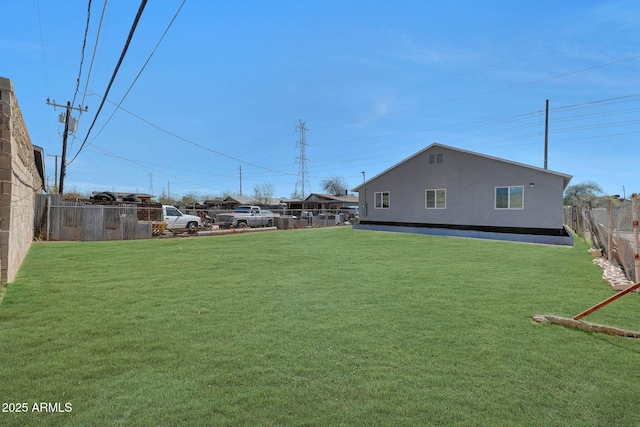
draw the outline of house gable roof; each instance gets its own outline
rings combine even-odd
[[[572,178],[572,175],[565,174],[558,172],[525,164],[487,155],[482,154],[449,146],[437,143],[433,143],[420,151],[394,165],[364,182],[351,191],[359,192],[359,189],[363,187],[372,181],[392,170],[400,166],[406,162],[416,157],[433,148],[438,147],[488,159],[535,170],[559,176],[563,178],[563,188],[566,188]]]
[[[358,197],[354,195],[340,195],[336,196],[336,195],[316,193],[311,193],[305,200],[305,202],[331,202],[354,203],[358,203]]]
[[[249,196],[233,195],[231,196],[227,196],[224,200],[224,202],[229,203],[235,203],[243,205],[255,205],[257,202],[254,197]]]
[[[281,206],[282,200],[278,198],[273,198],[266,199],[266,203],[261,203],[252,196],[245,196],[234,195],[230,196],[227,196],[220,204],[229,204],[252,205],[275,206]]]

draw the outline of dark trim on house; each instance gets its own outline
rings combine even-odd
[[[566,237],[571,235],[564,228],[560,229],[534,228],[512,227],[485,226],[473,225],[439,224],[381,221],[360,220],[360,224],[365,225],[395,226],[402,227],[420,228],[441,229],[471,231],[478,231],[492,233],[498,233],[519,234],[545,236],[553,236]]]
[[[362,230],[434,235],[451,237],[474,238],[507,241],[568,246],[573,246],[573,237],[566,227],[559,229],[543,229],[508,227],[470,226],[434,224],[389,222],[381,221],[360,221],[360,223],[352,225],[354,229]]]

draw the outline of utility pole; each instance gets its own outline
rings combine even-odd
[[[242,196],[242,165],[239,165],[239,185],[240,183],[239,190],[239,195]]]
[[[303,201],[305,198],[305,183],[307,184],[307,188],[310,189],[307,165],[306,150],[307,143],[306,142],[306,123],[299,119],[299,125],[295,129],[296,132],[300,132],[300,140],[295,144],[300,147],[300,155],[295,159],[299,164],[298,179],[296,183],[295,193],[301,195]],[[298,186],[301,185],[301,193],[298,193]]]
[[[548,132],[549,110],[549,101],[547,98],[546,102],[545,121],[545,137],[544,158],[544,170],[548,169]]]
[[[53,106],[54,108],[59,107],[66,107],[66,112],[64,116],[64,127],[62,151],[60,173],[60,180],[58,188],[59,194],[63,194],[64,186],[64,180],[66,173],[66,157],[67,141],[70,130],[70,123],[73,129],[70,131],[75,132],[77,124],[77,121],[71,117],[71,110],[78,110],[80,113],[88,111],[88,107],[84,106],[84,110],[81,106],[75,107],[71,106],[71,102],[67,102],[66,106],[55,103],[55,99],[52,103],[48,98],[46,103]],[[69,122],[73,121],[73,123]]]
[[[54,157],[55,157],[55,168],[54,183],[54,187],[57,192],[58,182],[58,159],[59,155],[55,155],[47,154],[47,156]]]

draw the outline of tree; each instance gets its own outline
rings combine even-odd
[[[89,199],[91,194],[87,193],[82,193],[74,186],[67,191],[62,195],[63,199]]]
[[[185,206],[195,206],[196,202],[201,202],[205,199],[199,193],[195,192],[191,192],[184,195],[181,199],[181,204]]]
[[[574,206],[582,208],[595,206],[603,192],[603,190],[600,185],[592,181],[587,181],[567,187],[565,191],[564,204],[568,206]]]
[[[164,188],[162,189],[162,193],[157,199],[159,204],[160,203],[163,205],[178,205],[179,200],[174,198],[170,197],[167,191],[166,193]]]
[[[212,198],[214,198],[218,197],[222,199],[224,199],[228,197],[233,195],[234,194],[233,191],[229,190],[225,190],[218,196]]]
[[[275,193],[275,186],[271,183],[267,182],[259,185],[255,185],[253,191],[254,191],[253,196],[254,198],[260,206],[265,206],[269,204]]]
[[[343,178],[339,176],[333,176],[324,180],[321,184],[324,191],[327,193],[334,195],[344,195],[347,189],[347,185]]]

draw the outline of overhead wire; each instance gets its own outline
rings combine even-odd
[[[119,109],[126,112],[132,116],[152,127],[177,139],[194,146],[222,157],[228,158],[237,162],[264,170],[280,174],[289,175],[296,175],[296,174],[280,171],[253,163],[218,151],[197,143],[179,135],[160,126],[121,106],[120,105]],[[107,101],[114,104],[116,104],[111,101]],[[284,138],[283,136],[278,139]]]
[[[146,166],[142,163],[146,163],[158,167],[174,169],[180,169],[171,166],[161,165],[141,161],[125,157],[93,144],[91,146],[103,152],[100,154],[127,162],[132,164],[147,171],[152,171],[166,176],[170,178],[192,184],[198,184],[195,182],[187,179],[182,176],[173,175],[161,170],[148,166]],[[205,175],[225,178],[230,179],[235,179],[235,177],[224,175],[211,174],[200,171],[191,171],[193,172]]]
[[[120,107],[148,64],[177,17],[187,0],[183,0],[181,4],[153,50],[138,73],[134,80],[116,107],[111,115],[89,144],[91,144],[104,129],[115,113],[120,109],[127,112],[142,121],[166,133],[183,141],[222,156],[227,157],[245,164],[272,172],[282,174],[295,176],[295,174],[267,168],[230,156],[224,154],[183,138],[156,125],[129,111]],[[97,117],[105,102],[109,89],[128,46],[128,42],[131,40],[132,32],[131,32],[128,40],[120,60],[105,94],[102,99],[99,109],[81,147],[68,164],[72,163],[75,160],[86,145],[88,137],[96,121]],[[105,0],[102,15],[104,17],[104,11],[106,7],[107,1]],[[87,91],[87,86],[85,86],[85,96]],[[86,32],[85,34],[85,44],[86,42]],[[141,12],[139,12],[137,18],[138,18]],[[135,29],[132,26],[132,31]],[[136,25],[137,21],[133,23]]]
[[[45,80],[45,86],[48,93],[49,91],[49,87],[46,60],[44,44],[44,38],[43,34],[39,0],[36,0],[37,12],[40,37],[42,55],[43,63],[44,76]]]
[[[498,124],[503,124],[522,119],[539,117],[544,113],[543,109],[530,112],[498,117],[494,117],[486,119],[464,123],[457,123],[428,128],[415,131],[396,132],[389,134],[361,137],[344,140],[314,144],[314,146],[343,145],[347,143],[376,139],[385,139],[389,138],[444,130],[465,127],[463,130],[469,130],[485,128]],[[591,108],[595,106],[606,105],[622,102],[628,102],[638,98],[640,94],[634,94],[600,100],[586,102],[557,107],[550,108],[550,112],[559,112],[576,109]],[[562,118],[555,118],[554,122],[564,121],[569,120]],[[603,117],[603,113],[594,113],[593,116],[597,116]],[[575,119],[586,117],[584,116],[570,116]],[[612,115],[616,112],[610,112],[604,115]],[[636,108],[628,110],[633,112]],[[627,110],[619,110],[618,111],[623,112]]]
[[[321,129],[329,127],[363,121],[416,110],[429,107],[485,95],[546,81],[596,69],[615,64],[640,58],[640,56],[636,56],[575,71],[535,80],[493,90],[444,101],[428,105],[425,105],[409,109],[363,118],[356,120],[332,124],[326,126],[316,127],[316,129]],[[158,126],[120,107],[122,100],[118,105],[119,108],[129,113],[150,125],[172,136],[185,142],[218,155],[271,172],[283,173],[287,175],[297,175],[293,173],[286,173],[252,163],[244,161],[235,157],[211,149],[181,137]],[[413,134],[420,132],[432,131],[434,129],[402,133],[397,133],[392,135],[371,137],[367,138],[358,138],[361,139],[372,139],[389,137],[406,134]],[[509,131],[518,129],[518,127],[501,130],[499,133],[504,133]],[[486,123],[483,127],[490,127],[497,124]],[[106,93],[100,106],[102,107],[106,98]],[[525,127],[523,128],[534,126],[534,124],[529,125],[520,125]],[[353,141],[358,139],[341,141],[341,143]],[[89,133],[83,143],[83,147],[87,141]],[[81,148],[74,158],[74,159],[80,154]],[[527,137],[527,134],[519,137],[521,138]],[[563,107],[569,109],[570,105]],[[104,129],[104,125],[98,134]],[[331,145],[331,143],[319,145]],[[595,103],[603,101],[592,101]],[[451,126],[462,126],[460,124]],[[585,103],[580,105],[585,105],[590,103]],[[529,136],[534,134],[528,134]]]
[[[417,131],[397,133],[392,134],[344,141],[340,141],[340,145],[346,142],[368,139],[380,139],[419,134],[435,130],[457,129],[454,134],[459,134],[470,131],[490,128],[496,126],[528,119],[536,119],[527,123],[517,124],[508,128],[473,135],[476,138],[504,134],[508,132],[540,126],[541,130],[537,132],[533,132],[497,139],[493,138],[490,143],[485,142],[473,146],[486,146],[490,145],[505,146],[500,144],[504,142],[519,140],[542,134],[542,121],[538,119],[544,111],[538,110],[531,112],[511,115],[464,123],[460,123]],[[119,108],[144,122],[174,137],[206,150],[270,172],[274,172],[273,168],[266,168],[235,158],[200,145],[179,136],[158,126],[128,110],[121,107]],[[612,104],[630,96],[624,96],[605,100],[592,101],[568,106],[554,107],[558,111],[580,108],[586,108]],[[368,155],[374,152],[383,152],[391,149],[396,150],[401,146],[411,145],[432,137],[428,136],[410,140],[402,143],[395,142],[390,145],[381,145],[367,150]],[[388,157],[387,153],[379,155],[359,157],[348,156],[348,162],[372,160]],[[452,143],[469,139],[468,135],[455,139],[449,138],[447,142]],[[334,163],[336,160],[324,159],[313,163]],[[298,174],[279,171],[275,172],[292,176],[296,176]],[[592,125],[591,128],[606,127],[614,125]],[[523,144],[513,144],[508,146],[533,145],[533,142]],[[324,178],[324,176],[318,177],[315,173],[313,178]],[[573,116],[580,120],[582,116]],[[440,140],[439,136],[431,140]],[[339,156],[340,160],[344,160],[344,156]],[[578,126],[573,130],[579,130]]]
[[[527,85],[533,84],[544,81],[563,77],[591,70],[639,58],[640,56],[635,56],[633,57],[611,62],[570,72],[535,80],[493,90],[445,101],[433,104],[421,106],[410,109],[397,111],[369,117],[347,122],[343,122],[331,125],[322,126],[318,129],[349,123],[357,122],[406,112],[441,104],[493,93]],[[207,150],[219,155],[238,161],[242,162],[242,160],[208,148],[182,138],[155,125],[147,121],[147,123],[169,134],[193,145]],[[269,168],[265,168],[249,162],[244,162],[244,163],[267,170],[274,171]],[[509,131],[503,129],[502,133]],[[103,127],[98,134],[104,129],[104,125]],[[109,119],[110,120],[113,116],[114,112]],[[122,101],[118,105],[119,108],[122,102]],[[380,137],[371,137],[375,139]]]
[[[452,143],[491,136],[495,136],[515,131],[540,127],[539,131],[512,135],[502,138],[492,138],[490,142],[483,142],[473,146],[503,146],[503,142],[520,140],[542,135],[544,121],[538,119],[544,111],[539,110],[534,112],[487,119],[473,122],[448,125],[427,129],[429,131],[450,129],[455,132],[447,132],[446,138],[431,133],[429,138],[433,141]],[[342,161],[346,156],[350,162],[377,159],[388,157],[389,150],[395,151],[402,146],[410,146],[427,138],[418,138],[409,140],[399,143],[397,139],[390,145],[377,145],[375,149],[369,148],[366,153],[381,152],[385,153],[380,155],[353,157],[363,152],[347,153],[341,150],[339,156]],[[637,99],[637,95],[628,95],[618,97],[556,107],[552,111],[562,112],[588,108],[598,108]],[[577,126],[554,129],[553,132],[568,132],[635,125],[640,123],[638,120],[625,120],[613,122],[597,123],[584,126]],[[584,120],[588,118],[620,115],[635,111],[638,108],[630,108],[616,110],[612,112],[575,115],[565,118],[555,118],[554,122],[567,122]],[[419,131],[406,132],[370,137],[380,139],[418,134],[427,131],[423,129]],[[470,136],[467,132],[490,128],[503,125],[513,121],[513,126],[481,133],[474,133]],[[333,163],[338,156],[330,156],[314,163]],[[636,132],[619,133],[596,136],[598,138],[640,133]],[[528,118],[537,119],[518,124],[514,122]],[[512,146],[519,146],[536,144],[539,142],[508,145]],[[338,144],[343,145],[348,141],[341,140]],[[351,141],[361,140],[370,138],[358,138]],[[460,135],[460,138],[450,138],[455,135]],[[555,140],[559,142],[572,139]],[[323,145],[333,145],[331,142]]]
[[[147,2],[147,0],[142,0],[137,13],[122,51],[120,57],[112,74],[112,76],[106,89],[104,95],[92,122],[82,143],[78,151],[68,164],[72,163],[77,157],[83,149],[100,114],[116,76],[126,54],[136,29]]]
[[[374,104],[384,100],[400,97],[415,93],[431,87],[440,85],[443,83],[453,81],[461,78],[467,76],[469,72],[453,77],[447,78],[414,88],[394,93],[390,95],[382,96],[366,102],[362,102],[352,106],[339,108],[330,112],[307,118],[307,120],[312,121],[324,117],[347,111],[356,110],[361,105]],[[602,33],[610,34],[617,28],[621,28],[630,27],[636,24],[640,18],[635,18],[619,24],[609,25],[605,27],[597,28],[593,27],[594,30],[584,35],[585,37],[592,36]],[[537,56],[537,53],[528,52],[510,58],[499,64],[493,64],[483,69],[485,70],[502,67],[506,63],[529,56]],[[474,68],[472,73],[477,73],[478,69]],[[362,121],[368,120],[370,118],[363,118]]]
[[[105,122],[102,127],[94,137],[91,142],[93,142],[97,138],[114,116],[136,83],[158,48],[171,27],[187,0],[183,0],[181,4],[176,12],[162,35],[154,48],[141,68],[131,84],[109,117]]]
[[[140,76],[154,54],[181,10],[186,1],[184,0],[181,5],[153,50],[122,99],[116,106],[116,108],[105,124],[103,126],[98,133],[98,136],[118,109],[121,109],[136,117],[149,125],[174,137],[195,146],[221,156],[258,168],[272,172],[287,175],[297,175],[295,174],[276,170],[258,165],[217,151],[201,145],[182,137],[156,125],[129,111],[120,106]],[[76,154],[71,160],[69,164],[73,162],[81,152],[87,141],[91,128],[90,129],[81,147]],[[101,109],[104,104],[108,90],[103,97],[100,106]]]
[[[555,111],[559,111],[590,107],[594,105],[607,105],[615,103],[619,103],[633,101],[634,97],[636,101],[640,96],[637,92],[636,94],[627,95],[618,97],[609,98],[601,100],[592,101],[552,108],[549,110]]]
[[[316,130],[321,129],[366,121],[405,113],[465,100],[497,93],[513,89],[573,75],[589,71],[638,59],[640,59],[640,55],[634,56],[602,64],[556,75],[528,81],[521,83],[478,93],[419,106],[366,117],[322,126],[315,126]]]
[[[87,88],[91,77],[93,66],[96,55],[100,35],[105,12],[108,0],[105,0],[103,6],[96,34],[96,39],[94,46],[88,71],[86,75],[86,79],[85,90],[83,91],[82,100],[80,103],[78,122],[83,112],[82,105],[85,105]],[[91,0],[89,3],[89,9],[87,23],[82,51],[82,58],[84,58],[84,50],[86,43],[87,35],[87,31],[89,28],[89,20],[91,4]],[[80,80],[82,72],[82,60],[81,62],[79,76],[78,76],[76,89],[73,100],[71,104],[73,107],[80,85]],[[74,131],[69,146],[70,150],[73,146],[73,143],[78,139]]]
[[[80,63],[79,67],[78,76],[76,80],[76,86],[74,94],[72,99],[71,106],[74,106],[77,95],[79,91],[82,74],[82,70],[84,61],[86,44],[89,30],[91,14],[91,8],[92,0],[88,0],[87,15],[86,23],[81,52]]]
[[[104,0],[103,6],[101,14],[96,33],[96,38],[94,46],[88,71],[86,77],[85,89],[82,97],[81,105],[85,105],[85,101],[87,93],[87,89],[89,86],[90,79],[99,43],[99,39],[101,34],[102,28],[103,23],[108,0]]]

